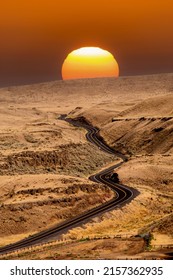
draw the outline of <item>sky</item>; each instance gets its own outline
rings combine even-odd
[[[120,72],[120,76],[173,72],[173,0],[61,0],[0,0],[0,87],[4,86],[34,83],[61,79],[61,68],[64,60],[68,53],[78,48],[89,46],[96,46],[107,50],[113,54],[119,64]]]

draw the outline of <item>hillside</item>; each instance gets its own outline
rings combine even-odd
[[[0,212],[1,218],[0,233],[0,245],[7,244],[48,227],[58,222],[76,215],[99,204],[112,197],[112,192],[103,186],[91,182],[86,178],[90,175],[118,160],[117,158],[106,154],[86,141],[84,129],[75,127],[59,119],[60,114],[66,114],[73,118],[83,118],[91,124],[100,128],[100,134],[108,144],[116,150],[127,155],[129,160],[122,167],[117,170],[121,182],[139,190],[140,194],[129,204],[94,219],[84,227],[72,229],[65,237],[73,240],[95,235],[102,236],[116,234],[130,234],[134,235],[146,231],[153,231],[156,241],[160,244],[165,240],[173,243],[173,235],[171,226],[173,206],[173,169],[172,165],[173,155],[173,74],[163,74],[159,75],[128,77],[78,80],[72,81],[57,81],[48,83],[0,89]]]

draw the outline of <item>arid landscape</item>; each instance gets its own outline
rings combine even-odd
[[[128,161],[116,170],[121,183],[138,190],[140,194],[133,199],[130,203],[94,218],[81,227],[75,227],[61,237],[59,242],[33,248],[6,256],[0,256],[0,258],[37,259],[86,259],[167,258],[166,253],[173,253],[173,104],[173,74],[160,74],[158,75],[110,78],[58,81],[40,84],[5,88],[0,89],[0,221],[0,247],[7,245],[73,217],[97,206],[111,199],[114,195],[113,191],[107,186],[90,181],[89,176],[119,161],[117,157],[105,153],[95,146],[88,142],[85,136],[86,130],[80,127],[75,127],[59,118],[61,114],[66,114],[71,118],[82,119],[100,129],[100,134],[106,143],[116,151],[128,156]],[[148,245],[144,238],[148,233],[152,236]]]

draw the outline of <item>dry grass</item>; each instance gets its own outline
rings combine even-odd
[[[81,240],[77,242],[73,243],[62,243],[57,245],[51,244],[45,247],[32,248],[28,250],[12,255],[8,256],[8,259],[16,259],[16,255],[18,259],[54,259],[58,260],[65,259],[77,259],[81,260],[82,259],[87,259],[115,259],[119,257],[119,252],[121,252],[121,257],[123,258],[132,257],[139,254],[144,251],[145,244],[142,239],[132,239],[134,240],[126,239],[121,240],[113,239],[105,239],[103,240]]]
[[[129,156],[129,161],[118,170],[119,176],[122,182],[138,189],[141,193],[131,203],[95,219],[82,228],[75,228],[68,233],[68,237],[74,239],[97,235],[105,235],[125,233],[135,234],[139,232],[152,231],[157,243],[162,242],[161,233],[170,243],[172,239],[172,213],[173,207],[172,200],[173,174],[172,163],[173,139],[172,82],[173,74],[103,79],[98,79],[57,82],[26,86],[0,89],[1,100],[0,105],[0,174],[0,201],[1,205],[0,209],[1,219],[0,232],[2,244],[17,240],[23,235],[38,231],[70,216],[80,213],[87,205],[87,209],[104,201],[106,195],[108,200],[111,196],[103,187],[94,185],[96,192],[86,192],[85,185],[93,187],[85,177],[111,163],[113,159],[86,142],[84,129],[76,128],[58,119],[60,114],[68,114],[73,117],[78,117],[82,116],[101,129],[101,134],[109,145]],[[88,242],[84,242],[83,248],[76,245],[77,250],[84,250],[85,258],[110,258],[114,256],[106,246],[96,250],[96,254],[92,253],[95,249],[87,249]],[[82,258],[82,253],[72,253],[73,245],[60,256],[53,256],[53,258]],[[114,252],[115,256],[125,255],[123,250],[130,251],[131,245],[124,247],[116,247],[120,253]],[[40,258],[48,258],[52,256],[50,250],[49,253],[40,254]],[[56,188],[63,191],[59,193],[54,192]],[[56,205],[51,204],[57,199]],[[83,191],[80,186],[84,187]]]
[[[82,212],[97,206],[113,197],[114,193],[109,189],[101,185],[93,183],[85,179],[76,178],[68,176],[48,175],[33,175],[3,176],[0,184],[1,194],[1,202],[0,213],[1,217],[0,224],[0,237],[5,238],[8,240],[12,238],[17,240],[19,234],[32,234],[35,232],[43,230],[57,223],[78,215]]]

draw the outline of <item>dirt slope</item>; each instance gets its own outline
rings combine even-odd
[[[111,162],[113,158],[103,153],[98,149],[87,143],[84,129],[76,128],[58,119],[61,114],[68,114],[72,117],[83,117],[95,126],[100,127],[100,133],[107,143],[117,150],[128,155],[129,159],[118,171],[120,179],[123,183],[137,188],[141,194],[127,206],[107,214],[101,218],[95,219],[84,228],[71,230],[68,236],[72,238],[97,234],[97,235],[127,233],[135,234],[147,230],[153,231],[155,235],[159,233],[172,240],[172,227],[170,226],[173,208],[172,202],[173,178],[172,162],[173,158],[173,96],[173,73],[147,76],[95,79],[91,79],[71,81],[57,81],[48,83],[17,87],[12,87],[0,89],[0,188],[1,239],[0,243],[4,244],[21,238],[30,232],[35,232],[58,221],[79,213],[84,209],[88,209],[110,197],[106,190],[100,186],[95,186],[87,180],[87,176]],[[41,215],[43,219],[38,219]]]

